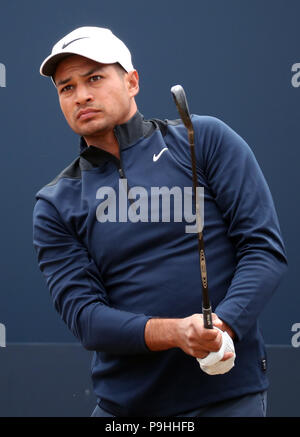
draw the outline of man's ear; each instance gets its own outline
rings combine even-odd
[[[137,71],[135,70],[133,70],[127,73],[127,79],[126,77],[129,92],[131,97],[135,97],[138,94],[139,90],[139,76]]]

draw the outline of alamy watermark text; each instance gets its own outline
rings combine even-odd
[[[125,222],[129,221],[133,223],[142,222],[149,222],[153,223],[162,222],[183,222],[191,224],[185,226],[185,233],[194,233],[202,231],[204,224],[204,187],[198,187],[196,188],[199,214],[193,213],[193,188],[174,186],[170,188],[165,186],[159,187],[152,187],[148,190],[140,186],[134,186],[129,189],[125,178],[119,180],[119,189],[117,192],[114,188],[107,186],[103,186],[98,189],[96,193],[96,199],[101,201],[97,207],[96,212],[96,218],[99,223],[112,222]]]
[[[4,64],[2,63],[0,63],[0,87],[6,87],[6,68]]]
[[[294,323],[292,326],[291,331],[295,333],[294,334],[291,339],[291,343],[294,348],[300,347],[300,323]]]
[[[6,329],[4,324],[0,323],[0,347],[6,347]]]

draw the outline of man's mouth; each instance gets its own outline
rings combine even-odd
[[[92,117],[97,113],[100,111],[92,108],[86,108],[88,109],[81,110],[78,112],[77,117],[78,120],[85,120]]]

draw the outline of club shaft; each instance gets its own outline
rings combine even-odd
[[[211,329],[213,328],[212,317],[212,313],[210,301],[209,296],[207,276],[206,258],[205,257],[204,242],[202,228],[200,231],[201,222],[201,218],[200,207],[197,190],[198,184],[197,178],[196,161],[195,152],[194,137],[194,133],[190,132],[189,128],[189,137],[191,158],[192,168],[193,190],[194,194],[196,215],[196,220],[198,231],[197,233],[198,237],[198,248],[200,267],[202,286],[202,308],[204,328]]]
[[[206,262],[205,255],[203,233],[203,226],[201,226],[201,217],[199,200],[197,191],[198,183],[196,161],[194,135],[194,130],[190,115],[184,89],[179,85],[175,85],[171,90],[180,116],[188,132],[188,138],[189,140],[192,168],[193,192],[195,201],[196,222],[198,238],[198,248],[200,268],[202,287],[202,308],[204,328],[213,329],[212,316],[212,311],[209,297]]]

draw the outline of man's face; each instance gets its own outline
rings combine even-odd
[[[136,70],[128,73],[123,72],[118,64],[101,64],[80,56],[73,55],[60,62],[56,70],[54,78],[58,93],[60,105],[63,113],[68,123],[74,132],[86,138],[99,136],[112,131],[115,125],[124,123],[130,119],[137,110],[134,97],[138,92],[138,76]]]

